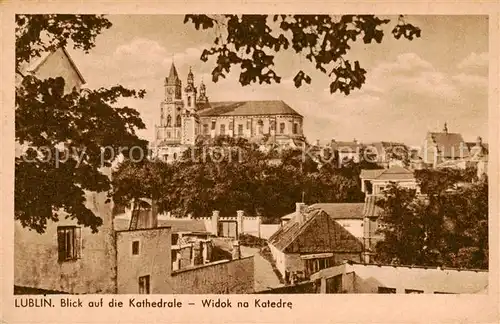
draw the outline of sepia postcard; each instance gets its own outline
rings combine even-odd
[[[420,3],[416,2],[197,2],[67,1],[6,2],[2,6],[2,200],[2,289],[0,316],[1,323],[130,322],[326,323],[461,322],[496,323],[500,320],[498,242],[498,144],[500,7],[496,1]]]

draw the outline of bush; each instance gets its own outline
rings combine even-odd
[[[240,236],[239,234],[239,239],[240,245],[255,248],[261,248],[267,246],[267,241],[264,239],[256,237],[252,235],[246,234],[241,234]]]

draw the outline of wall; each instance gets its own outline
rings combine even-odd
[[[419,268],[366,265],[353,265],[347,267],[346,272],[355,272],[356,278],[354,281],[354,292],[359,293],[376,293],[380,287],[396,288],[396,293],[405,293],[405,289],[410,289],[421,290],[425,293],[443,292],[450,293],[476,293],[484,290],[488,283],[488,271],[471,271],[463,270],[459,271],[450,269],[443,270],[434,268],[427,269],[418,267]]]
[[[276,267],[280,273],[284,276],[286,268],[285,259],[285,254],[274,246],[275,245],[269,244],[270,251],[272,256],[275,261]]]
[[[242,228],[242,232],[245,234],[249,234],[257,237],[261,237],[261,221],[260,217],[255,217],[243,216],[242,222],[243,224]]]
[[[122,231],[116,232],[117,242],[117,286],[119,294],[137,294],[139,290],[138,278],[141,276],[150,275],[150,292],[154,294],[167,294],[173,292],[168,279],[169,279],[171,271],[171,229],[167,227],[160,228],[129,231]],[[132,242],[136,240],[140,241],[139,255],[132,255]]]
[[[430,268],[422,267],[392,266],[383,266],[363,264],[349,264],[345,263],[341,265],[322,270],[311,277],[312,280],[318,281],[322,278],[327,279],[338,275],[342,275],[342,290],[348,293],[378,293],[378,288],[381,287],[396,289],[396,293],[406,293],[405,289],[419,290],[423,293],[433,293],[437,292],[446,293],[486,293],[488,285],[488,271],[482,271]]]
[[[58,262],[57,226],[76,225],[76,221],[67,219],[63,215],[57,223],[49,222],[44,234],[39,234],[22,227],[19,222],[15,221],[14,246],[14,282],[16,286],[36,288],[76,294],[85,293],[114,293],[116,288],[115,283],[116,270],[114,237],[112,219],[112,203],[105,203],[107,193],[94,193],[86,192],[86,206],[103,220],[103,225],[99,228],[99,232],[93,234],[89,228],[81,228],[81,258],[73,261]]]
[[[280,227],[280,224],[261,224],[260,229],[260,237],[264,239],[269,239],[269,237],[275,233]]]
[[[221,261],[206,265],[174,272],[170,278],[170,282],[173,294],[242,294],[253,293],[254,287],[254,258],[252,256],[230,261]]]

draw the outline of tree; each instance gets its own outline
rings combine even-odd
[[[243,86],[256,82],[269,84],[273,82],[280,83],[281,78],[273,68],[276,53],[289,50],[299,55],[304,55],[316,68],[331,78],[330,92],[334,93],[338,91],[347,95],[353,90],[361,88],[366,78],[366,72],[358,61],[352,62],[346,58],[352,43],[361,40],[366,44],[373,42],[381,43],[384,36],[382,26],[389,23],[390,19],[382,19],[374,15],[344,15],[340,16],[318,15],[275,15],[271,17],[267,15],[186,15],[184,23],[191,22],[198,29],[213,29],[216,33],[212,47],[204,50],[201,56],[201,61],[207,61],[210,56],[216,56],[216,65],[212,72],[213,82],[225,77],[233,65],[239,65],[241,69],[239,81]],[[421,30],[406,21],[403,16],[399,16],[398,20],[391,33],[397,39],[404,38],[411,40],[421,36]],[[311,77],[300,69],[294,78],[294,84],[298,89],[304,82],[311,83]]]
[[[488,186],[487,177],[471,182],[464,182],[460,174],[468,174],[457,170],[440,171],[436,170],[427,170],[416,174],[419,183],[424,184],[427,193],[424,197],[416,195],[416,191],[401,188],[393,183],[386,192],[384,198],[377,203],[383,210],[379,221],[383,224],[381,232],[384,239],[376,244],[377,260],[386,263],[413,265],[442,266],[469,268],[488,268]]]
[[[48,221],[58,221],[61,210],[67,212],[67,218],[76,219],[79,224],[89,227],[95,232],[102,223],[102,219],[85,206],[85,191],[93,191],[102,192],[110,189],[110,179],[100,171],[111,166],[112,157],[117,155],[120,151],[126,156],[137,158],[146,151],[147,142],[138,138],[135,131],[145,127],[136,110],[126,107],[115,107],[118,100],[124,97],[143,97],[144,90],[137,91],[115,86],[109,89],[87,90],[79,91],[75,88],[69,93],[64,93],[65,80],[60,76],[41,80],[32,75],[27,75],[16,89],[15,127],[16,141],[25,148],[15,161],[15,217],[23,226],[44,233]],[[74,48],[87,52],[94,47],[95,38],[104,30],[111,27],[111,23],[103,16],[87,15],[54,15],[16,15],[16,71],[21,71],[23,65],[43,53],[68,45],[71,39]]]
[[[213,210],[219,210],[222,215],[235,215],[237,210],[244,210],[246,214],[263,216],[267,222],[278,222],[280,217],[293,211],[296,203],[303,200],[309,204],[321,202],[359,202],[364,199],[360,188],[358,168],[347,171],[335,168],[318,168],[314,161],[305,159],[307,167],[302,167],[301,158],[295,150],[284,150],[278,157],[274,152],[264,153],[254,144],[244,139],[221,136],[213,139],[200,139],[196,145],[185,151],[181,159],[169,164],[158,161],[143,163],[123,163],[114,174],[113,179],[114,201],[126,204],[138,198],[153,198],[158,202],[158,212],[172,212],[175,216],[182,217],[190,214],[196,217],[210,215]],[[281,159],[282,163],[274,163],[277,157]]]

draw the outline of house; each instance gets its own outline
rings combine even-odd
[[[352,262],[344,262],[343,264],[321,270],[311,276],[311,281],[315,281],[318,293],[378,293],[385,294],[389,293],[408,294],[486,294],[488,287],[488,270],[457,269],[407,266],[400,266],[369,264],[360,264]]]
[[[468,158],[470,155],[470,151],[469,147],[460,133],[449,133],[446,122],[442,132],[428,132],[425,138],[421,154],[424,163],[429,166],[435,167],[447,160],[462,160]]]
[[[477,177],[479,178],[483,175],[488,173],[488,158],[489,154],[488,145],[482,141],[482,137],[477,137],[476,142],[467,142],[466,144],[469,150],[469,155],[461,159],[447,160],[436,165],[436,169],[460,169],[464,170],[468,167],[476,167],[477,171]]]
[[[272,256],[276,262],[276,266],[279,271],[286,279],[294,274],[306,278],[311,274],[319,270],[336,264],[345,259],[360,261],[362,257],[363,247],[362,242],[352,234],[321,208],[309,208],[303,203],[296,203],[296,213],[268,239],[268,243]]]
[[[363,243],[363,262],[370,262],[373,255],[373,251],[376,243],[382,238],[377,232],[380,226],[378,219],[381,214],[382,209],[376,205],[376,196],[367,196],[364,203],[319,203],[313,204],[308,207],[303,207],[310,211],[320,209],[325,212],[340,225],[361,242]],[[285,224],[298,215],[297,211],[281,217],[281,226],[285,226]]]
[[[114,241],[112,211],[113,203],[106,203],[107,193],[85,191],[85,206],[102,219],[103,223],[98,232],[94,233],[88,228],[80,226],[76,220],[64,218],[66,214],[62,211],[58,213],[59,222],[49,222],[44,233],[40,234],[22,226],[19,222],[15,221],[14,244],[14,284],[16,293],[30,292],[35,293],[51,292],[84,293],[115,293],[116,288],[113,282],[114,275],[116,247]],[[65,92],[71,91],[74,87],[80,89],[86,82],[65,48],[59,48],[55,51],[45,53],[39,58],[28,63],[22,64],[16,72],[16,86],[20,85],[24,77],[28,75],[33,75],[40,79],[63,76],[65,80]],[[109,170],[102,170],[109,174]],[[18,150],[20,145],[16,143]]]
[[[344,163],[348,161],[352,161],[356,163],[360,163],[363,147],[364,146],[355,139],[352,141],[340,141],[332,140],[330,146],[335,155],[338,159],[339,163]]]
[[[366,144],[364,151],[365,156],[363,158],[370,162],[373,162],[380,166],[384,168],[388,168],[397,165],[403,167],[405,166],[405,163],[409,162],[409,150],[407,146],[403,143],[380,141]]]
[[[400,186],[405,188],[419,190],[416,179],[413,172],[406,168],[396,165],[387,169],[383,169],[361,170],[360,176],[361,182],[361,191],[367,195],[381,195],[386,188],[392,183],[395,183]]]

